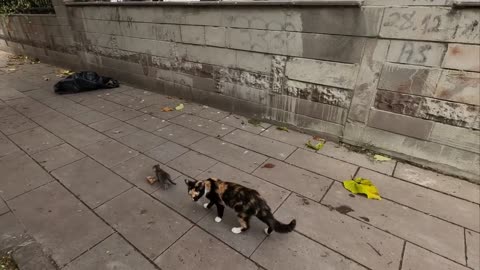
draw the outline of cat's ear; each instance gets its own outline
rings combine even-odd
[[[187,186],[194,186],[196,182],[196,180],[192,180],[194,181],[186,179],[184,181]]]

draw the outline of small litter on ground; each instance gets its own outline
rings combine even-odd
[[[390,161],[391,159],[391,158],[376,154],[376,155],[373,156],[373,159],[376,161],[382,162],[386,161]]]
[[[280,126],[276,128],[277,130],[289,132],[288,128],[284,126]]]
[[[354,194],[362,194],[366,195],[368,199],[372,199],[381,200],[377,187],[368,179],[360,178],[362,177],[358,177],[353,180],[349,180],[343,181],[343,184],[344,188],[348,190]]]
[[[184,109],[184,105],[182,103],[180,104],[174,108],[176,109],[174,110],[180,111]]]
[[[164,107],[160,110],[163,112],[170,112],[174,110],[173,108],[169,107]]]
[[[317,143],[312,143],[309,139],[305,145],[307,146],[307,147],[318,151],[319,150],[323,148],[325,142],[323,141],[321,141]]]

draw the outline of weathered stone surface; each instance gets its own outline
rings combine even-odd
[[[64,142],[53,134],[40,127],[35,128],[31,129],[11,135],[10,134],[10,139],[14,142],[27,153],[32,154],[48,149],[63,143]]]
[[[129,121],[126,122],[134,126],[147,131],[152,132],[157,130],[170,124],[165,120],[152,116],[145,114],[129,120]]]
[[[439,123],[435,123],[429,138],[430,142],[431,141],[461,149],[478,153],[480,153],[480,132],[477,130],[472,130]]]
[[[398,114],[372,109],[370,112],[368,121],[367,125],[376,128],[400,134],[408,136],[425,140],[429,138],[434,125],[434,122],[421,119]]]
[[[467,265],[472,268],[476,270],[480,270],[480,260],[478,254],[480,254],[480,234],[466,229],[465,233],[466,237],[466,243]]]
[[[449,2],[449,0],[365,0],[364,5],[369,6],[369,5],[376,6],[418,6],[416,5],[423,6],[430,6],[428,5],[436,6],[447,5]]]
[[[442,67],[447,68],[472,71],[480,72],[480,61],[479,63],[480,55],[480,45],[453,44],[449,44],[448,49],[443,62]]]
[[[88,126],[100,132],[104,132],[121,126],[123,125],[123,122],[117,119],[116,119],[110,117],[108,118],[91,124]]]
[[[276,214],[280,221],[286,222],[294,218],[303,221],[297,223],[296,231],[297,231],[350,258],[372,269],[397,269],[400,263],[403,244],[403,240],[335,211],[331,210],[324,206],[297,195],[294,195],[289,197]],[[356,234],[345,234],[345,232],[354,230]],[[381,252],[380,254],[374,250]]]
[[[12,200],[9,203],[15,214],[19,219],[28,229],[34,238],[38,240],[43,247],[51,251],[52,257],[59,266],[63,266],[92,247],[100,241],[112,233],[112,230],[99,218],[92,213],[87,207],[82,204],[71,194],[57,182],[52,182]]]
[[[205,269],[209,268],[214,269],[249,270],[254,270],[259,269],[255,264],[199,228],[195,226],[169,249],[155,260],[155,263],[163,269]],[[215,257],[210,254],[224,254],[223,256]]]
[[[188,149],[175,143],[168,141],[156,147],[151,149],[145,153],[148,156],[164,164],[174,159],[188,151]]]
[[[286,69],[286,76],[291,79],[302,81],[349,89],[353,89],[358,69],[356,65],[338,63],[326,62],[317,60],[294,58],[287,62]]]
[[[104,132],[104,134],[112,138],[117,139],[139,131],[139,129],[134,126],[127,124],[121,121],[119,126],[116,122],[113,123],[106,123],[105,122],[106,126],[110,126],[110,124],[117,127],[115,127]]]
[[[378,88],[386,90],[395,91],[411,94],[433,97],[441,72],[439,69],[431,69],[422,67],[392,64],[384,64],[378,85]]]
[[[34,159],[43,167],[48,171],[51,171],[58,168],[85,157],[85,155],[71,146],[67,144],[62,144],[55,147],[31,155],[33,159]]]
[[[427,66],[437,67],[441,65],[442,61],[446,48],[445,44],[429,42],[404,41],[402,40],[392,40],[389,47],[387,56],[387,60],[390,62]]]
[[[264,131],[271,126],[270,124],[261,122],[257,125],[253,125],[249,123],[248,122],[249,119],[245,117],[236,115],[231,115],[227,116],[218,122],[223,123],[233,127],[253,133],[258,134]]]
[[[57,135],[64,140],[69,143],[76,147],[82,147],[96,142],[107,138],[106,136],[90,128],[83,125],[77,125],[67,129],[56,132],[56,136]]]
[[[469,72],[455,71],[444,70],[441,77],[434,95],[437,98],[443,99],[480,106],[480,73]],[[473,55],[468,57],[474,57]],[[480,59],[478,56],[477,59]]]
[[[287,32],[280,31],[280,32],[275,31],[260,30],[248,29],[228,28],[226,34],[226,43],[228,48],[243,50],[285,55],[287,54]]]
[[[427,269],[450,270],[467,270],[468,268],[459,264],[453,262],[415,245],[411,244],[407,242],[406,244],[404,256],[403,260],[402,269]]]
[[[343,187],[341,183],[335,183],[321,202],[335,209],[343,206],[347,206],[353,210],[347,213],[347,215],[354,217],[380,229],[419,245],[461,263],[465,262],[463,247],[463,228],[450,223],[422,213],[387,200],[381,200],[374,204],[360,196],[351,197],[349,192]],[[411,268],[414,269],[431,269],[429,268]],[[377,179],[372,178],[376,185]],[[379,187],[382,196],[383,190]]]
[[[263,136],[279,141],[298,147],[307,149],[306,145],[305,145],[308,140],[313,138],[311,137],[313,136],[306,134],[290,130],[287,133],[286,131],[277,129],[277,126],[272,126],[260,133],[261,136]]]
[[[215,136],[219,135],[222,136],[232,131],[234,129],[229,126],[224,124],[220,124],[211,120],[208,120],[197,116],[189,115],[181,115],[177,117],[172,119],[171,118],[171,122],[181,125],[194,130],[200,132],[207,134],[211,136]]]
[[[88,125],[110,118],[110,117],[106,115],[96,111],[90,110],[92,111],[90,111],[80,114],[73,115],[72,118],[84,124]]]
[[[93,144],[88,145],[80,148],[82,151],[105,166],[110,168],[139,154],[138,152],[111,139],[106,139]]]
[[[191,228],[192,224],[187,220],[167,207],[136,188],[133,188],[119,196],[97,208],[96,212],[101,216],[129,241],[150,259],[154,259],[164,251]]]
[[[125,121],[139,116],[143,113],[132,109],[127,108],[123,108],[119,110],[118,110],[108,114],[108,115],[120,120]]]
[[[186,175],[193,178],[217,163],[217,161],[206,156],[192,151],[190,151],[169,162],[168,165],[169,166],[180,171]]]
[[[2,134],[0,134],[0,157],[3,156],[4,156],[19,150],[19,148],[5,136]]]
[[[167,141],[159,136],[157,136],[145,131],[141,130],[123,137],[119,138],[118,141],[136,150],[141,152],[145,152]]]
[[[283,88],[285,77],[285,72],[286,62],[287,58],[284,56],[274,56],[272,59],[272,92],[280,94],[284,93],[283,92]]]
[[[205,28],[202,26],[186,25],[182,25],[180,26],[182,41],[184,43],[189,43],[203,45],[205,44]]]
[[[234,67],[236,64],[236,52],[233,50],[221,48],[211,47],[206,47],[191,45],[185,45],[187,51],[186,55],[186,59],[190,61],[195,62],[203,63],[227,67]]]
[[[347,90],[333,87],[329,87],[321,85],[302,82],[290,80],[287,80],[285,86],[286,94],[291,96],[331,105],[347,108],[350,104],[352,92]]]
[[[236,67],[240,69],[256,72],[271,73],[271,66],[272,56],[267,54],[251,52],[252,51],[236,51],[237,60]]]
[[[11,114],[13,115],[9,115],[2,117],[0,117],[0,131],[1,131],[6,135],[8,135],[27,130],[35,127],[38,126],[38,125],[27,118],[19,114]]]
[[[169,125],[169,126],[158,129],[155,134],[164,138],[175,142],[182,145],[187,146],[207,136],[199,132],[174,124]]]
[[[219,47],[226,47],[225,31],[226,31],[225,27],[210,27],[206,26],[205,29],[205,41],[206,45],[214,46]]]

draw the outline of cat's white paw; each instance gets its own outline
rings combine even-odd
[[[207,208],[209,203],[205,203],[203,206],[206,210]]]
[[[242,232],[242,228],[240,227],[233,227],[231,230],[233,233],[238,234]]]
[[[215,217],[215,222],[219,223],[220,222],[222,221],[222,218],[218,217]]]
[[[267,235],[270,235],[269,231],[268,233],[269,228],[268,227],[264,229],[264,233]]]

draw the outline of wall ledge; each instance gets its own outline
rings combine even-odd
[[[357,6],[359,7],[363,5],[364,0],[326,0],[324,1],[237,1],[190,1],[176,2],[174,1],[164,2],[115,2],[64,2],[68,6]]]

